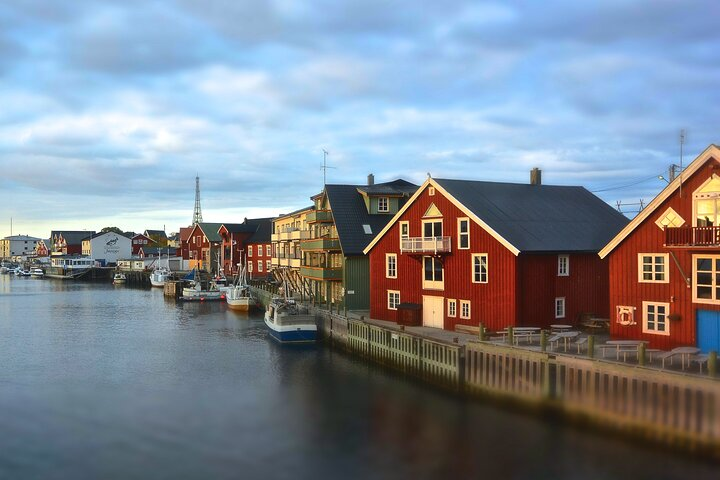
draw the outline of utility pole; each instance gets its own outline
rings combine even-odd
[[[323,166],[322,164],[321,168],[323,171],[323,187],[325,187],[326,183],[326,175],[327,169],[334,168],[336,167],[333,167],[327,166],[326,160],[329,153],[327,150],[323,149]]]

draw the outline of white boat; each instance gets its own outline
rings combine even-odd
[[[37,278],[42,278],[44,275],[44,271],[41,269],[43,268],[35,267],[30,270],[30,276]]]
[[[30,276],[30,272],[29,270],[25,270],[20,267],[18,267],[14,272],[16,276]]]
[[[124,284],[126,281],[126,275],[123,273],[118,272],[117,274],[116,272],[113,278],[113,284]]]
[[[203,281],[200,277],[198,270],[194,270],[184,279],[189,282],[188,286],[183,287],[181,300],[190,301],[220,300],[225,298],[225,294],[217,288],[214,282]]]
[[[240,311],[249,311],[256,303],[255,299],[252,296],[246,280],[246,271],[244,266],[240,269],[234,284],[225,292],[226,296],[226,301],[230,309]]]
[[[150,282],[153,287],[164,287],[165,283],[172,279],[172,273],[169,267],[169,253],[168,256],[168,266],[161,266],[160,263],[162,259],[162,255],[161,255],[158,263],[153,271],[150,276]]]
[[[268,305],[264,319],[269,331],[270,335],[281,343],[290,343],[313,342],[317,341],[317,326],[315,316],[309,313],[306,307],[301,307],[296,304],[294,300],[275,299]]]

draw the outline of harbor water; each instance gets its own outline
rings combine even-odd
[[[550,418],[499,407],[495,403],[463,398],[377,367],[326,346],[280,346],[267,336],[261,315],[232,312],[222,303],[175,303],[164,298],[161,290],[0,275],[0,478],[17,479],[147,478],[158,479],[300,479],[311,478],[374,479],[471,478],[544,479],[691,478],[695,480],[720,478],[720,465],[634,441],[603,435]]]

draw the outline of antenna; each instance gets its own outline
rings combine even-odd
[[[685,129],[681,129],[680,132],[679,142],[680,144],[680,174],[679,191],[679,195],[682,199],[682,182],[683,160],[683,148],[686,138],[686,134]]]
[[[327,150],[323,149],[323,165],[320,167],[323,171],[323,186],[327,185],[326,184],[326,175],[327,169],[332,169],[336,167],[327,166],[326,162],[327,156],[329,153]]]
[[[203,222],[201,210],[200,199],[200,190],[199,177],[196,173],[196,185],[195,202],[193,218],[193,225]]]

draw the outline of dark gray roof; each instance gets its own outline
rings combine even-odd
[[[161,238],[167,238],[166,232],[163,230],[151,230],[147,229],[149,230],[145,230],[145,235],[150,236],[157,236]]]
[[[437,183],[505,239],[522,252],[596,252],[603,248],[630,220],[583,187],[518,184],[458,180],[436,179]]]
[[[369,214],[362,196],[358,191],[359,185],[326,185],[325,189],[344,256],[363,255],[363,250],[384,227],[392,219],[393,215],[383,214]],[[393,186],[410,190],[409,183],[402,179],[391,182],[375,185],[375,187]],[[369,225],[371,233],[366,233],[362,225]],[[413,185],[412,191],[406,192],[409,197],[418,187]]]
[[[402,196],[404,195],[411,196],[417,190],[418,186],[402,179],[399,179],[392,182],[370,185],[357,186],[357,190],[361,191],[369,195],[375,196],[380,195],[398,195]]]
[[[249,226],[255,226],[255,233],[248,238],[247,243],[269,243],[271,240],[272,224],[273,218],[269,217],[267,218],[249,219],[245,219],[245,223]]]
[[[83,240],[87,238],[91,237],[97,232],[93,231],[51,231],[51,238],[53,238],[57,235],[62,235],[68,245],[81,245]]]

